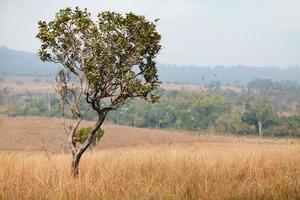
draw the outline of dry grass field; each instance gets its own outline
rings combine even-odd
[[[61,152],[65,150],[64,143],[66,138],[60,129],[60,119],[56,118],[28,117],[17,117],[11,118],[3,116],[0,116],[0,139],[0,150],[12,151],[37,151],[45,149],[51,152]],[[110,124],[105,124],[103,127],[105,133],[98,146],[101,149],[107,149],[123,147],[146,146],[161,145],[177,143],[183,143],[190,144],[201,140],[199,137],[189,135],[178,132],[164,131],[152,129],[143,129]],[[205,140],[217,141],[224,140],[222,138],[211,136]],[[94,124],[91,122],[84,121],[81,125],[85,127]],[[67,123],[72,124],[68,120]]]
[[[0,89],[7,88],[11,89],[12,94],[22,94],[26,92],[37,93],[46,92],[50,91],[51,92],[55,91],[53,89],[52,83],[54,79],[53,77],[39,76],[2,76],[3,81],[0,84]]]
[[[38,76],[39,77],[31,76],[2,76],[3,80],[0,85],[0,89],[5,88],[10,88],[14,94],[18,94],[26,92],[37,93],[54,92],[53,88],[53,84],[55,84],[54,77]],[[204,91],[208,90],[203,86],[199,85],[186,84],[164,83],[160,86],[160,87],[167,90],[173,90],[200,91]],[[230,90],[236,92],[241,92],[241,88],[230,86],[222,86],[219,88],[225,91],[226,91]]]
[[[49,199],[53,200],[60,199],[158,199],[300,199],[300,145],[298,140],[286,139],[266,139],[228,136],[215,136],[211,135],[193,136],[177,132],[132,128],[108,124],[104,125],[105,135],[99,145],[99,149],[92,152],[88,151],[83,157],[80,166],[80,176],[77,181],[70,176],[70,168],[71,156],[69,152],[63,152],[63,148],[58,143],[63,139],[63,135],[59,132],[59,120],[44,118],[14,118],[0,117],[0,199],[25,199],[32,200]]]

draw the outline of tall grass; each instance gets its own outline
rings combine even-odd
[[[217,144],[203,145],[199,144],[190,146],[186,145],[175,145],[155,147],[140,147],[98,151],[93,153],[89,152],[84,156],[81,162],[80,176],[77,181],[70,176],[70,166],[71,158],[69,154],[58,154],[48,155],[42,152],[0,152],[0,199],[23,199],[34,200],[47,199],[51,200],[66,199],[173,199],[300,199],[300,145],[270,145],[248,144],[239,145],[235,144]]]

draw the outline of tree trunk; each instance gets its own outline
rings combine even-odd
[[[73,155],[73,157],[71,167],[71,173],[74,178],[78,178],[79,172],[79,164],[81,157],[80,155],[77,154]]]
[[[104,113],[99,113],[99,119],[90,132],[87,138],[80,148],[78,149],[77,150],[75,144],[74,140],[74,136],[76,132],[77,128],[79,124],[78,122],[77,125],[72,131],[72,134],[70,134],[69,139],[69,143],[72,153],[73,157],[71,167],[71,176],[72,174],[74,178],[77,178],[79,174],[79,164],[81,157],[85,151],[89,148],[92,143],[96,133],[100,128],[106,116],[107,111],[103,114]],[[80,118],[79,122],[82,120]]]
[[[258,125],[259,135],[262,136],[262,124],[260,120],[258,123]]]
[[[97,142],[97,138],[96,135],[94,135],[92,141],[92,142],[89,147],[90,151],[94,151],[93,150],[96,146]]]
[[[51,101],[50,92],[48,90],[48,111],[51,111]]]

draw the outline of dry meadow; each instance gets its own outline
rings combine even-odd
[[[60,134],[58,128],[59,120],[43,118],[14,118],[0,117],[1,132],[0,153],[0,199],[23,199],[34,200],[47,199],[51,200],[64,199],[168,199],[300,199],[300,145],[298,140],[288,139],[266,139],[228,136],[213,136],[209,135],[193,136],[177,132],[132,128],[106,124],[104,128],[106,135],[99,144],[99,148],[93,151],[89,151],[83,156],[80,167],[80,177],[76,180],[70,176],[70,169],[71,155],[58,145],[56,139]],[[38,141],[43,141],[41,145]]]

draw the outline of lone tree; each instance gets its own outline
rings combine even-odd
[[[255,98],[249,101],[246,105],[246,111],[243,115],[242,117],[242,121],[250,125],[255,125],[256,129],[260,136],[264,135],[263,134],[263,129],[265,129],[273,122],[274,122],[277,116],[276,112],[273,110],[272,103],[266,99],[262,97],[255,97]]]
[[[108,112],[112,110],[115,110],[127,101],[136,98],[142,98],[152,103],[157,101],[158,97],[154,91],[160,84],[157,73],[155,59],[161,47],[160,42],[161,37],[156,30],[156,25],[157,19],[152,22],[147,20],[144,16],[140,16],[133,13],[128,13],[124,15],[108,11],[99,13],[96,21],[93,21],[90,14],[87,9],[81,10],[77,7],[76,9],[66,8],[59,11],[51,22],[39,21],[37,38],[41,40],[41,46],[39,50],[39,55],[42,61],[48,61],[56,63],[60,63],[63,67],[58,73],[56,80],[56,91],[60,98],[60,107],[62,119],[62,128],[65,134],[68,135],[68,141],[73,157],[71,168],[71,172],[76,178],[79,173],[79,163],[83,154],[92,143],[95,136],[103,123]],[[84,118],[87,111],[83,109],[82,103],[83,101],[97,113],[97,120],[89,132],[84,142],[80,143],[76,142],[76,136],[81,122]],[[75,123],[68,129],[65,124],[64,117],[66,111],[70,111],[75,119]]]

